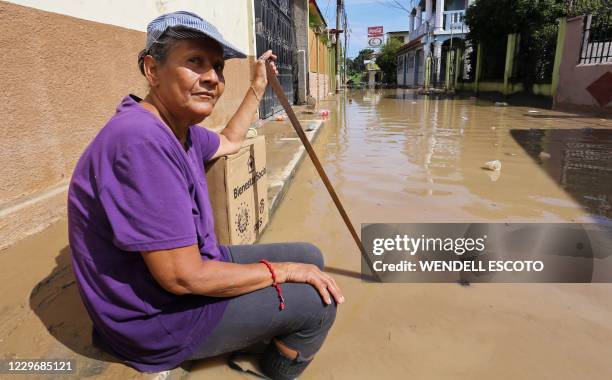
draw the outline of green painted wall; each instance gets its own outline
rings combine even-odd
[[[548,96],[552,96],[552,84],[534,84],[532,87],[532,93],[536,95]]]
[[[479,91],[486,92],[495,92],[504,93],[504,88],[507,88],[508,94],[512,94],[517,93],[523,91],[523,87],[524,87],[522,83],[511,83],[505,86],[504,82],[498,81],[500,82],[479,82],[478,87]],[[458,82],[458,89],[462,90],[471,91],[476,91],[476,82]],[[546,91],[545,89],[540,91]],[[551,86],[549,85],[543,85],[546,86]]]
[[[509,34],[507,38],[507,47],[505,63],[504,76],[503,85],[504,83],[503,94],[508,96],[512,91],[512,84],[508,82],[512,76],[513,70],[514,60],[516,53],[516,49],[518,38],[518,34]]]
[[[567,19],[562,17],[559,21],[559,29],[557,38],[555,56],[552,77],[550,96],[555,97],[559,84],[559,80],[560,66],[563,54],[563,50],[566,32],[567,26]]]
[[[475,90],[477,94],[479,90],[479,81],[481,72],[482,52],[482,45],[478,43],[477,52],[477,60],[476,64],[475,81],[474,80],[475,86]]]
[[[524,91],[524,87],[523,83],[512,83],[511,80],[514,69],[514,59],[518,51],[518,42],[521,36],[517,34],[508,34],[506,42],[507,46],[504,75],[503,81],[480,81],[481,67],[481,57],[483,53],[482,45],[478,44],[475,81],[471,83],[467,83],[457,82],[457,89],[477,92],[498,92],[506,96]],[[559,69],[562,51],[562,46],[560,46],[565,37],[565,18],[560,21],[560,30],[557,42],[557,47],[553,72],[552,83],[534,84],[531,89],[532,94],[552,97],[558,85]]]

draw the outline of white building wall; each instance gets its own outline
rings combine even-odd
[[[181,10],[189,11],[199,15],[217,27],[224,37],[248,55],[255,55],[254,32],[252,24],[253,12],[253,0],[225,0],[221,1],[205,0],[197,1],[189,0],[52,0],[9,0],[7,2],[51,12],[140,31],[145,32],[147,24],[156,17],[165,13]],[[250,33],[245,33],[246,29]]]
[[[418,51],[423,52],[422,48],[418,50],[412,49],[402,53],[402,54],[398,56],[398,62],[397,81],[398,85],[408,87],[415,87],[423,84],[423,62],[416,62],[417,58],[423,59],[422,55],[417,55]],[[415,75],[417,75],[417,82],[415,82]]]
[[[415,69],[415,50],[410,50],[407,54],[406,80],[406,85],[412,87],[416,86],[415,85],[414,79],[415,75],[414,71]]]
[[[397,57],[397,67],[396,78],[396,82],[398,86],[404,86],[404,76],[405,54],[402,54]]]

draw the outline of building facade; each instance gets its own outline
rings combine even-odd
[[[392,38],[396,39],[403,44],[408,42],[409,38],[410,31],[406,30],[404,31],[393,31],[385,33],[385,42]]]
[[[422,0],[410,10],[408,18],[409,33],[408,40],[397,52],[397,85],[403,87],[422,87],[427,86],[443,87],[450,75],[455,76],[454,65],[450,63],[457,59],[456,52],[458,47],[463,47],[468,30],[464,22],[465,10],[474,0]]]
[[[329,33],[329,28],[326,21],[315,0],[309,0],[309,18],[308,41],[308,72],[309,94],[317,100],[325,98],[331,92],[335,90],[335,46],[336,40],[334,35]]]

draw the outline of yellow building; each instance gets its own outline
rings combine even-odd
[[[315,0],[309,0],[309,18],[308,41],[308,49],[309,89],[310,95],[318,99],[323,99],[335,89],[335,60],[334,37],[328,33],[328,27],[323,15]]]

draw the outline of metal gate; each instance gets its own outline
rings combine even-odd
[[[292,0],[255,0],[256,51],[257,57],[261,56],[265,51],[271,49],[277,57],[276,65],[279,72],[279,80],[290,102],[293,104],[294,100],[294,83],[293,74],[294,60],[293,53],[295,49],[292,14]],[[283,108],[282,107],[269,85],[260,104],[260,118],[266,118]]]

